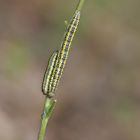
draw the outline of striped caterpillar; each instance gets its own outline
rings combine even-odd
[[[51,98],[54,95],[55,91],[55,90],[62,75],[62,73],[64,69],[68,55],[71,45],[73,38],[77,29],[78,24],[80,19],[80,11],[76,11],[73,16],[72,20],[71,20],[70,24],[69,24],[64,37],[64,41],[62,43],[61,48],[57,51],[54,52],[50,58],[47,68],[45,72],[43,81],[42,86],[42,90],[43,94],[44,94]]]

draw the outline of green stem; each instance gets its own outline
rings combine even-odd
[[[48,121],[51,115],[54,108],[54,106],[56,102],[57,101],[51,98],[47,98],[47,96],[45,100],[44,108],[41,118],[41,124],[38,137],[38,140],[44,140],[46,131],[46,128],[48,124]]]
[[[82,8],[85,1],[86,0],[79,0],[79,2],[77,6],[77,10],[76,8],[77,11],[81,11]]]

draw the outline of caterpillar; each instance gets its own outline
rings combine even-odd
[[[42,90],[43,94],[46,94],[50,92],[49,90],[49,86],[48,85],[51,78],[52,73],[55,66],[57,56],[58,52],[59,51],[55,51],[51,56],[49,60],[48,65],[45,72],[42,85]]]
[[[52,97],[54,94],[55,90],[62,75],[62,73],[64,69],[70,48],[72,41],[78,26],[80,18],[80,11],[76,11],[74,14],[72,19],[69,25],[64,36],[64,41],[63,41],[60,49],[51,56],[48,66],[47,71],[45,72],[42,89],[43,93],[44,94],[50,96],[48,97]]]

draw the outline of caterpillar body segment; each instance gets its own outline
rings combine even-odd
[[[78,24],[80,19],[80,11],[76,11],[66,31],[64,38],[64,40],[60,49],[58,52],[58,54],[55,67],[53,70],[53,72],[51,78],[51,82],[50,82],[51,84],[49,85],[51,89],[50,91],[53,93],[54,93],[60,79],[62,75],[62,73],[64,69],[70,48],[73,38],[77,29]]]
[[[49,90],[51,90],[49,86],[52,74],[53,70],[55,67],[57,59],[58,53],[58,51],[55,51],[51,56],[49,60],[48,65],[45,72],[42,85],[42,90],[43,94],[47,95],[48,94],[52,91]]]

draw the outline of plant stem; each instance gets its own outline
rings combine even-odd
[[[48,121],[53,111],[56,101],[57,100],[55,100],[51,98],[46,97],[45,101],[44,108],[41,118],[41,124],[38,137],[38,140],[44,140],[46,131],[46,128],[48,124]]]
[[[44,140],[45,138],[46,130],[48,123],[49,119],[51,116],[52,112],[53,112],[56,101],[53,97],[50,98],[46,96],[44,107],[43,112],[41,118],[41,123],[39,132],[38,136],[38,140]],[[79,11],[81,10],[85,0],[79,0],[79,2],[77,6],[76,10]]]
[[[81,11],[82,8],[85,1],[86,0],[79,0],[79,2],[77,6],[77,10],[76,8],[77,11]]]

